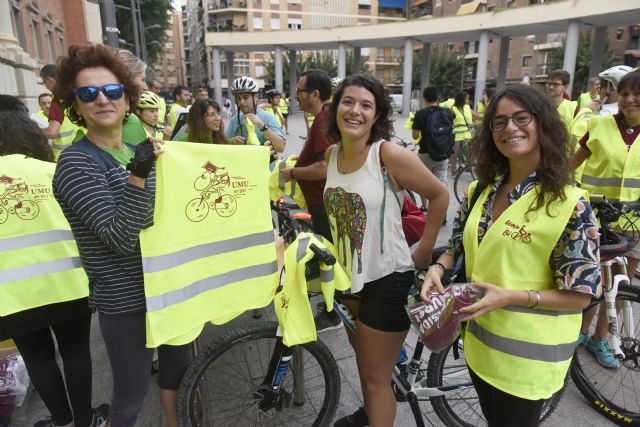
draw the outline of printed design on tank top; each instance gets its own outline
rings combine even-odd
[[[0,178],[0,224],[4,223],[9,219],[9,215],[14,215],[23,220],[32,220],[38,216],[40,208],[36,200],[47,200],[51,195],[51,189],[44,185],[38,184],[29,185],[21,178],[10,177],[3,174]]]
[[[367,219],[365,205],[363,200],[359,194],[346,192],[341,186],[336,188],[327,188],[324,194],[324,203],[327,210],[327,214],[335,219],[335,223],[330,220],[331,230],[337,234],[336,245],[340,254],[344,254],[346,256],[339,257],[343,260],[343,264],[347,263],[350,257],[346,255],[356,253],[357,256],[358,274],[362,274],[362,249]],[[350,270],[351,265],[344,265],[344,266]],[[349,246],[350,251],[346,252]]]

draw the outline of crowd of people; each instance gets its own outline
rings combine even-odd
[[[465,309],[464,353],[483,413],[490,426],[538,426],[543,402],[562,387],[576,345],[585,345],[603,366],[614,369],[621,365],[608,348],[605,313],[591,326],[595,312],[578,313],[602,293],[597,222],[587,194],[600,194],[617,201],[640,200],[638,159],[640,127],[640,72],[620,65],[602,73],[575,102],[565,98],[571,75],[561,69],[550,73],[544,91],[519,83],[498,91],[487,87],[474,112],[467,91],[451,92],[443,102],[437,87],[427,87],[423,92],[425,107],[416,113],[410,128],[419,148],[418,156],[389,141],[393,134],[392,110],[387,86],[368,74],[355,74],[339,80],[316,68],[302,72],[294,94],[308,128],[304,144],[292,167],[280,169],[284,182],[297,181],[311,215],[314,232],[339,245],[336,256],[351,278],[351,290],[341,297],[356,319],[356,332],[347,334],[356,356],[364,406],[335,422],[335,426],[393,426],[397,402],[389,383],[410,324],[405,308],[416,268],[426,268],[426,277],[419,296],[430,304],[430,292],[444,292],[441,276],[463,255],[469,281],[483,291],[483,297]],[[190,359],[189,344],[146,349],[144,281],[139,239],[142,230],[153,226],[156,160],[170,141],[210,144],[261,145],[270,148],[272,159],[284,150],[289,129],[287,96],[276,89],[266,92],[266,102],[260,104],[258,82],[246,75],[232,81],[235,113],[227,99],[222,106],[210,99],[208,88],[173,87],[169,110],[156,80],[146,78],[146,64],[129,52],[104,46],[71,46],[66,56],[40,70],[48,92],[37,97],[41,110],[32,116],[18,99],[2,95],[0,102],[0,186],[13,198],[12,212],[33,216],[31,221],[11,221],[0,215],[0,243],[3,275],[0,299],[12,302],[0,305],[0,340],[12,338],[23,357],[32,381],[51,415],[34,426],[134,426],[147,393],[154,361],[158,359],[160,396],[168,426],[177,426],[176,392]],[[449,205],[448,178],[457,168],[461,149],[472,158],[478,181],[472,184],[455,217],[447,250],[435,260],[431,256]],[[112,402],[92,407],[92,372],[89,337],[92,311],[96,314],[114,378]],[[405,191],[418,193],[426,219],[421,241],[409,248],[402,227],[402,205],[391,202]],[[339,327],[341,320],[320,303],[316,323],[318,331]],[[28,186],[44,188],[37,212],[25,199]],[[640,264],[640,245],[627,254],[630,272]],[[63,372],[56,366],[54,336],[64,363]],[[526,234],[527,239],[509,238],[513,229]],[[55,267],[40,269],[40,264],[55,262]]]

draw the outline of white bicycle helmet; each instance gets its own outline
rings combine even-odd
[[[331,85],[333,89],[336,89],[342,81],[342,79],[338,77],[335,77],[331,79]]]
[[[599,77],[604,79],[612,83],[615,89],[617,89],[619,83],[622,78],[632,70],[632,67],[625,65],[617,65],[606,70],[600,73]]]
[[[141,95],[139,99],[137,104],[138,108],[143,109],[159,109],[161,105],[161,101],[157,94],[153,92],[149,91],[144,91]]]
[[[233,81],[231,87],[231,91],[233,94],[252,93],[257,93],[259,90],[258,86],[255,80],[249,77],[245,76],[241,76]]]

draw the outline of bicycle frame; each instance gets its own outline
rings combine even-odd
[[[630,285],[630,280],[627,273],[626,265],[626,259],[621,255],[610,260],[604,261],[600,264],[603,272],[605,288],[604,292],[608,322],[609,337],[608,338],[610,348],[615,357],[623,360],[625,356],[621,348],[620,332],[626,336],[633,337],[635,333],[634,329],[632,308],[628,301],[624,301],[622,308],[624,320],[624,331],[619,331],[617,318],[618,310],[616,300],[619,285],[622,284]],[[617,265],[623,269],[624,273],[612,275],[612,265]]]

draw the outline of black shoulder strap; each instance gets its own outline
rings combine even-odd
[[[102,171],[106,172],[114,168],[121,167],[110,154],[99,148],[89,141],[86,136],[78,142],[73,144],[69,149],[70,149],[84,153],[92,157],[96,162]]]

